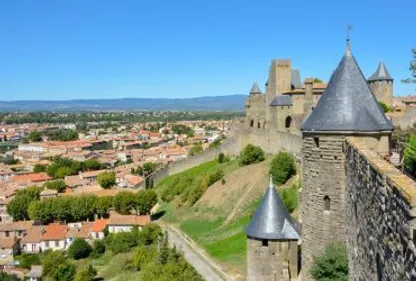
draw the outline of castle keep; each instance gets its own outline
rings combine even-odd
[[[307,79],[301,84],[299,71],[291,69],[290,60],[277,60],[272,62],[265,95],[261,93],[258,85],[254,84],[246,104],[247,114],[244,124],[246,130],[239,130],[235,137],[240,140],[240,148],[248,141],[271,152],[285,150],[297,154],[302,159],[301,223],[301,269],[302,281],[313,280],[309,272],[314,258],[321,255],[330,242],[347,242],[350,280],[416,280],[416,249],[415,245],[416,221],[416,183],[384,159],[390,155],[389,141],[394,127],[377,102],[381,101],[390,107],[392,99],[393,80],[384,63],[380,63],[375,73],[366,80],[353,55],[347,42],[346,52],[331,77],[327,85],[314,83],[314,79]],[[246,230],[248,242],[248,280],[276,280],[281,281],[296,280],[298,268],[293,267],[297,237],[297,224],[289,215],[274,188],[270,184],[259,207]],[[294,235],[285,236],[287,229]]]

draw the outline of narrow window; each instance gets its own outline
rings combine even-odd
[[[262,246],[264,247],[268,247],[268,240],[267,239],[263,239],[262,242]]]
[[[261,128],[261,126],[260,122],[258,122],[257,127],[260,128]]]
[[[292,120],[291,116],[287,116],[285,122],[285,128],[290,128]]]
[[[377,279],[378,281],[382,281],[383,279],[383,268],[382,270],[383,266],[379,255],[378,253],[376,257],[377,273]]]
[[[57,239],[55,242],[55,247],[58,247],[59,245],[59,241]]]
[[[250,127],[253,127],[254,125],[254,121],[252,119],[250,122]]]
[[[314,137],[314,141],[317,148],[319,148],[320,143],[319,142],[319,138],[318,137]]]
[[[9,231],[6,231],[5,234],[6,237],[9,237],[10,236]]]
[[[326,211],[330,211],[330,200],[329,196],[325,196],[324,199],[324,210]]]

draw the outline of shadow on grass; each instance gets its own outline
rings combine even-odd
[[[156,213],[153,215],[152,214],[152,219],[155,220],[157,220],[161,218],[165,215],[166,211],[164,210],[162,211],[160,211]]]

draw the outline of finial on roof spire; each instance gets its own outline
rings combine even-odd
[[[269,187],[274,187],[273,182],[273,177],[271,173],[270,176]]]
[[[346,55],[351,55],[350,39],[350,32],[352,28],[351,24],[350,26],[349,24],[347,27],[347,32],[346,47]]]

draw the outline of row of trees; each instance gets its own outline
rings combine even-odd
[[[129,214],[133,213],[142,214],[149,214],[151,209],[157,202],[157,194],[152,190],[146,190],[135,193],[124,191],[119,193],[115,196],[110,196],[98,197],[94,195],[74,196],[69,196],[45,199],[40,201],[40,188],[34,186],[18,191],[7,207],[7,212],[12,216],[14,220],[37,220],[46,223],[52,222],[56,220],[69,222],[82,221],[89,219],[93,219],[95,214],[103,217],[108,215],[109,211],[113,209],[122,214]]]
[[[9,124],[40,123],[38,124],[65,123],[72,123],[81,124],[80,129],[96,126],[97,121],[109,124],[145,123],[148,122],[166,122],[167,118],[171,122],[177,121],[206,120],[231,120],[237,117],[241,117],[246,114],[243,112],[199,112],[165,112],[157,114],[153,112],[125,112],[121,113],[111,112],[73,113],[32,112],[26,113],[0,113],[0,121]],[[92,122],[94,124],[85,124],[88,122]]]
[[[50,176],[54,178],[63,178],[67,176],[78,174],[80,172],[95,170],[99,170],[105,168],[105,166],[96,160],[91,159],[84,161],[77,161],[66,158],[56,157],[52,159],[54,164],[48,166],[38,165],[35,166],[34,169],[35,172],[44,171]]]
[[[72,130],[54,130],[52,131],[45,131],[42,133],[38,131],[31,132],[28,137],[29,141],[34,142],[38,142],[42,141],[42,139],[43,135],[48,137],[50,140],[55,141],[70,141],[77,140],[78,138],[78,134],[76,131]]]

